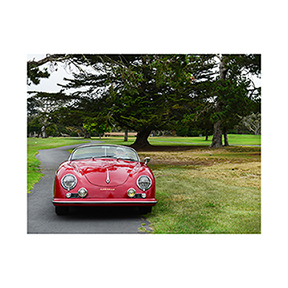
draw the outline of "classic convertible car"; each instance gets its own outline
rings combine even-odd
[[[144,163],[140,162],[139,156],[135,150],[129,147],[114,145],[96,145],[90,144],[80,146],[74,149],[67,161],[60,164],[55,176],[53,204],[57,215],[61,215],[69,213],[69,206],[138,206],[140,213],[145,214],[151,212],[152,206],[156,205],[157,201],[155,197],[155,179],[151,170],[147,165],[150,159],[149,157],[144,158]]]

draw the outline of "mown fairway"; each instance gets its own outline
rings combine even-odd
[[[212,142],[212,136],[209,136],[207,141],[206,142],[205,137],[151,137],[149,138],[149,142],[153,145],[190,145],[209,146]],[[259,135],[245,135],[229,134],[228,136],[228,140],[230,145],[260,145],[261,143],[261,136]],[[223,138],[223,142],[224,144],[224,140]]]
[[[261,147],[229,147],[218,149],[212,149],[208,147],[211,142],[207,143],[203,137],[182,138],[178,137],[150,137],[149,142],[155,146],[145,151],[138,151],[139,155],[142,160],[146,155],[151,157],[150,167],[153,171],[156,179],[156,195],[158,203],[147,217],[151,224],[154,233],[196,233],[200,234],[207,233],[261,233]],[[39,149],[44,149],[84,142],[61,138],[37,139],[28,139],[28,179],[30,187],[35,182],[35,177],[40,179],[37,160],[34,156]],[[261,143],[261,136],[247,135],[237,135],[233,138],[229,134],[230,143],[244,145],[257,145]],[[128,143],[123,141],[122,137],[101,138],[106,143],[128,145],[132,144],[135,138],[129,139]],[[198,146],[187,146],[189,143],[198,143]],[[145,226],[140,229],[145,230]]]

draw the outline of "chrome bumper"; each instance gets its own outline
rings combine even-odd
[[[156,205],[157,201],[155,198],[151,200],[147,199],[148,200],[129,200],[131,199],[125,200],[84,200],[86,199],[80,200],[76,200],[72,199],[70,200],[54,199],[52,202],[55,206],[60,205],[72,205],[70,206],[77,205],[96,205],[94,206],[101,205],[112,205],[110,206],[117,205],[140,205],[148,205],[152,206]]]

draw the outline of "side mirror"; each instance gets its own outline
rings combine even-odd
[[[150,163],[150,157],[145,157],[144,159],[144,163],[146,166],[149,161]]]

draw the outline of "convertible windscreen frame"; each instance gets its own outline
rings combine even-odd
[[[81,146],[74,149],[70,156],[68,160],[71,161],[77,160],[100,159],[106,158],[109,159],[119,159],[127,161],[140,162],[140,161],[139,157],[137,153],[133,148],[120,146],[116,145],[84,145],[86,146]]]

